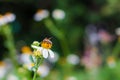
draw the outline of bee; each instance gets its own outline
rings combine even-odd
[[[52,41],[50,39],[52,38],[47,38],[43,39],[43,41],[41,42],[41,46],[44,48],[49,49],[52,47]]]

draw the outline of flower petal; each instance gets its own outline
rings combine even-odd
[[[40,51],[44,49],[41,47],[38,48],[39,52]]]
[[[39,49],[40,47],[32,45],[31,46],[32,48]]]
[[[47,49],[43,49],[42,52],[44,58],[47,58],[48,57],[48,53]]]
[[[54,58],[54,52],[53,51],[49,49],[48,51],[50,55],[51,58]]]

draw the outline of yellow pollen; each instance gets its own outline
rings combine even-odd
[[[32,66],[32,67],[36,65],[33,63],[31,63],[30,66]]]
[[[52,44],[46,41],[43,41],[41,44],[42,47],[48,49],[50,49],[52,46]]]
[[[34,55],[33,53],[34,56],[38,56],[42,55],[40,51],[34,51]]]

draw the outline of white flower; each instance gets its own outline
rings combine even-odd
[[[50,68],[46,65],[45,64],[40,66],[39,67],[37,73],[42,77],[44,77],[48,75],[50,71]]]
[[[20,63],[24,64],[31,63],[30,56],[30,54],[21,54],[20,57]]]
[[[107,59],[107,63],[110,68],[115,68],[116,66],[115,58],[113,56],[109,56]]]
[[[31,45],[31,47],[36,49],[40,51],[42,54],[44,58],[48,58],[48,56],[49,54],[52,59],[54,56],[54,54],[52,50],[49,49],[52,47],[52,41],[51,43],[50,38],[46,38],[42,40],[44,41],[41,42],[41,47],[35,46],[36,45]]]
[[[0,15],[0,25],[2,25],[6,24],[6,22],[3,15]]]
[[[54,63],[58,61],[59,57],[58,53],[54,52],[54,58],[49,57],[48,60],[52,63]]]
[[[120,27],[118,27],[115,31],[116,35],[120,36]]]
[[[1,80],[4,76],[5,78],[6,72],[7,74],[6,66],[4,65],[0,65],[0,78]]]
[[[54,54],[52,50],[41,47],[39,49],[43,55],[44,58],[48,58],[48,56],[49,54],[51,58],[54,58]]]
[[[7,80],[19,80],[17,76],[13,74],[9,74],[11,75],[8,75]]]
[[[35,48],[40,51],[41,51],[42,54],[44,58],[48,58],[48,56],[49,54],[51,58],[54,58],[54,52],[52,50],[41,47],[31,45],[33,46],[30,47]]]
[[[115,68],[116,67],[116,63],[114,62],[110,62],[112,63],[108,63],[108,66],[111,68]]]
[[[67,56],[67,62],[74,65],[78,64],[80,61],[79,57],[78,56],[74,54],[71,54]]]
[[[34,15],[34,19],[35,21],[39,21],[43,20],[43,19],[48,17],[49,15],[49,14],[48,10],[38,10],[36,14]]]
[[[60,9],[55,9],[57,10],[54,10],[52,14],[53,18],[57,19],[61,19],[60,20],[65,18],[65,12],[64,11]]]
[[[9,12],[5,14],[4,17],[5,21],[8,22],[12,22],[16,19],[16,15],[12,13],[9,13]]]

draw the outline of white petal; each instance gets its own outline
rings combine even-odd
[[[40,47],[32,45],[31,46],[32,48],[39,49]]]
[[[48,57],[48,53],[47,49],[43,49],[42,52],[44,58],[47,58]]]
[[[48,49],[50,50],[48,50],[51,58],[54,58],[54,54],[52,50]]]
[[[44,49],[41,47],[39,47],[38,50],[40,50],[40,51]]]

